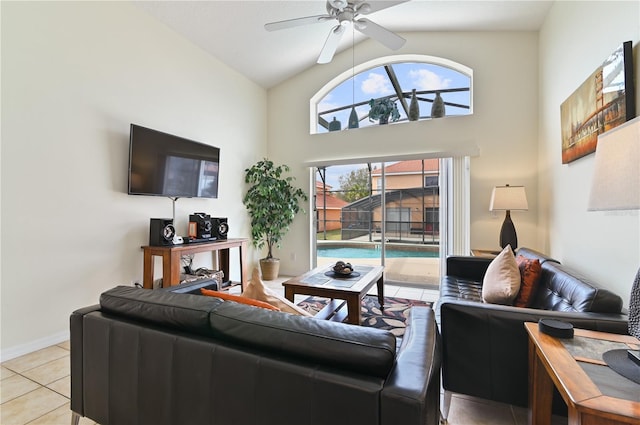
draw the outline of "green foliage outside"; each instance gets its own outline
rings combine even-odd
[[[260,249],[266,244],[268,248],[267,260],[273,258],[272,249],[275,244],[279,249],[281,240],[288,230],[296,215],[300,211],[304,212],[298,202],[308,200],[306,193],[299,188],[294,187],[291,183],[295,177],[288,176],[283,178],[283,174],[291,170],[287,165],[275,165],[271,160],[263,159],[245,170],[245,182],[251,185],[244,197],[243,202],[247,209],[251,218],[251,228],[253,244]]]
[[[325,232],[318,232],[316,236],[317,240],[342,240],[341,229],[336,229],[334,230],[327,230],[325,234]]]
[[[352,202],[369,196],[370,191],[369,184],[369,173],[367,168],[361,168],[360,169],[354,170],[347,174],[339,176],[340,187],[342,192],[338,194],[340,198],[348,202]]]

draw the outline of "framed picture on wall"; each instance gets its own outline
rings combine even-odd
[[[606,61],[593,72],[561,105],[562,163],[566,164],[591,153],[595,152],[598,135],[635,117],[635,106],[633,78],[632,42],[628,41],[623,43],[608,57]]]

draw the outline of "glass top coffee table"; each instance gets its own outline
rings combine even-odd
[[[384,308],[383,266],[364,266],[354,265],[354,273],[349,276],[341,276],[333,272],[332,266],[324,265],[316,268],[304,274],[281,283],[285,289],[285,297],[293,302],[296,294],[317,296],[331,299],[327,306],[314,317],[318,318],[342,322],[346,316],[348,323],[359,325],[361,320],[361,303],[362,299],[373,285],[377,283],[377,295],[381,308]],[[346,312],[343,310],[346,303]]]

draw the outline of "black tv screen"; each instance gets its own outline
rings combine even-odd
[[[150,195],[172,197],[194,197],[217,198],[218,194],[219,161],[220,153],[219,148],[137,125],[131,123],[130,132],[130,145],[129,168],[128,193],[134,195]]]

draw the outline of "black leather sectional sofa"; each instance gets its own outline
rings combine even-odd
[[[267,310],[204,296],[128,287],[117,287],[100,295],[100,304],[75,311],[70,318],[71,348],[71,407],[75,424],[82,415],[103,425],[268,424],[368,424],[437,424],[439,420],[441,347],[433,310],[429,308],[414,308],[401,346],[397,350],[395,337],[389,332],[371,328],[330,322]]]
[[[482,300],[482,282],[488,266],[493,259],[473,256],[452,256],[447,259],[447,275],[441,278],[441,295],[436,309],[443,341],[443,365],[442,376],[445,395],[443,406],[443,417],[447,416],[452,392],[464,394],[525,407],[528,402],[528,339],[523,322],[536,322],[545,317],[572,323],[575,327],[626,335],[628,316],[622,312],[622,299],[553,259],[531,249],[522,248],[517,251],[517,255],[540,260],[542,269],[539,286],[531,308],[525,308],[485,303]]]

